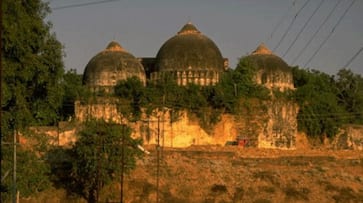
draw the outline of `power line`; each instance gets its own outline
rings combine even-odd
[[[274,34],[277,30],[278,26],[279,28],[280,26],[284,20],[285,18],[286,20],[287,16],[292,8],[295,6],[296,0],[294,0],[292,4],[289,8],[285,14],[286,15],[281,16],[281,17],[277,25],[275,26],[270,35],[269,38],[268,38],[266,43],[268,43],[270,39],[272,39]]]
[[[297,18],[297,17],[303,9],[308,3],[309,2],[311,1],[309,0],[307,0],[304,4],[298,11],[295,15],[293,19],[290,23],[287,29],[278,43],[273,50],[275,53],[275,50],[279,47],[286,36],[290,30],[292,26]]]
[[[352,60],[353,62],[355,58],[362,52],[363,48],[362,46],[355,55],[347,62],[345,66],[342,67],[344,68],[346,68],[351,64]]]
[[[344,12],[341,17],[340,17],[335,25],[331,31],[321,44],[320,44],[318,48],[314,53],[304,65],[304,67],[306,67],[316,55],[323,46],[331,36],[334,32],[336,28],[345,16],[356,0],[353,0],[351,3]]]
[[[324,2],[324,0],[321,0],[318,6],[317,7],[310,16],[303,26],[300,30],[298,34],[295,37],[293,41],[283,55],[284,58],[285,56],[296,42],[299,37],[306,27],[311,20],[312,18],[320,8]]]
[[[294,59],[292,63],[293,65],[296,61],[302,54],[310,44],[315,37],[318,33],[328,20],[334,12],[338,6],[341,1],[342,0],[337,0],[336,4],[335,5],[328,15],[326,17],[322,23],[315,32],[309,40],[308,43],[307,42],[303,48]]]
[[[103,0],[99,1],[91,2],[86,3],[74,4],[64,6],[54,7],[51,9],[55,10],[59,10],[69,8],[82,7],[92,5],[107,3],[111,2],[120,1],[118,0]]]

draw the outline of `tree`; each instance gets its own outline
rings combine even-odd
[[[25,129],[32,125],[51,125],[57,123],[59,116],[59,109],[62,102],[63,90],[60,84],[63,74],[62,47],[55,35],[50,32],[51,24],[44,21],[46,16],[50,10],[47,4],[40,0],[24,1],[17,1],[2,1],[2,14],[3,16],[1,41],[2,39],[1,54],[1,59],[3,71],[1,80],[2,88],[1,108],[2,112],[1,138],[3,142],[12,142],[14,131],[21,131],[22,135],[28,135]],[[26,195],[35,194],[40,191],[39,187],[28,186],[31,184],[35,186],[34,180],[43,180],[47,179],[46,167],[39,163],[43,163],[39,154],[36,150],[31,150],[19,147],[18,154],[30,158],[18,163],[18,177],[22,177],[19,181],[18,188],[22,195]],[[1,148],[1,162],[2,172],[1,176],[11,168],[12,156],[10,144]],[[11,182],[7,180],[5,184],[2,188],[11,188]],[[29,170],[35,172],[29,174]]]
[[[88,202],[98,202],[98,193],[104,185],[108,184],[122,175],[121,173],[131,171],[135,166],[137,157],[141,156],[141,151],[137,149],[137,145],[141,144],[141,140],[135,140],[130,137],[131,133],[131,129],[125,125],[121,125],[113,123],[108,123],[101,120],[97,121],[93,120],[85,123],[85,127],[78,135],[78,139],[72,150],[73,164],[71,176],[75,184],[76,192],[86,198]]]
[[[298,129],[305,132],[311,136],[321,136],[326,135],[330,137],[334,136],[338,131],[339,127],[345,122],[343,117],[340,116],[344,113],[344,109],[339,104],[336,95],[337,94],[333,77],[321,72],[314,70],[306,70],[296,67],[293,68],[294,84],[297,89],[295,93],[295,98],[299,105],[300,109],[298,115]]]
[[[124,100],[126,99],[126,102],[121,102],[120,107],[121,113],[125,116],[126,116],[131,120],[135,121],[140,119],[142,111],[140,108],[146,104],[144,93],[145,95],[145,89],[141,81],[136,77],[131,77],[133,78],[129,78],[126,80],[120,81],[115,88],[115,95]]]
[[[39,0],[32,1],[3,1],[3,20],[2,51],[3,79],[2,83],[3,87],[2,109],[5,115],[4,116],[6,127],[12,129],[15,125],[17,129],[31,125],[44,125],[56,123],[59,117],[59,107],[61,106],[63,93],[60,83],[64,72],[62,58],[62,46],[55,36],[55,34],[50,33],[51,23],[44,23],[44,19],[49,12],[49,8],[46,4]]]
[[[71,69],[64,74],[63,79],[62,85],[64,90],[64,94],[62,102],[61,115],[62,119],[67,119],[74,116],[74,107],[75,101],[83,99],[85,99],[85,100],[90,97],[90,94],[86,87],[82,85],[82,75],[78,74],[77,73],[75,69]]]
[[[237,95],[240,97],[244,97],[253,98],[253,97],[258,98],[263,100],[268,98],[269,92],[264,86],[260,85],[257,84],[254,78],[257,72],[257,67],[255,67],[248,57],[242,57],[237,65],[232,77],[233,81],[233,82],[236,86]]]
[[[347,122],[353,124],[363,124],[363,79],[361,75],[355,74],[351,71],[346,69],[342,69],[337,73],[336,84],[337,92],[337,96],[339,104],[343,106],[347,113],[348,114],[341,115],[347,118]]]

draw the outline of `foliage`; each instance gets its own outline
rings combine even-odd
[[[33,0],[31,1],[2,1],[2,39],[1,55],[2,69],[2,89],[1,108],[2,112],[1,121],[1,138],[3,142],[12,142],[13,132],[16,130],[22,132],[25,137],[33,134],[23,133],[27,127],[37,125],[52,125],[56,124],[59,118],[60,114],[59,110],[62,103],[63,89],[61,85],[61,81],[64,69],[62,59],[63,54],[62,50],[62,46],[54,34],[50,32],[51,24],[45,21],[46,16],[49,12],[49,8],[47,4],[40,0]],[[47,179],[48,168],[43,162],[37,149],[30,150],[19,146],[18,157],[17,185],[21,195],[26,196],[32,194],[36,194],[50,185]],[[12,166],[12,148],[7,145],[1,148],[2,177],[6,171],[11,170]],[[10,188],[12,183],[8,181],[2,187]],[[8,191],[3,195],[8,197]]]
[[[317,136],[326,135],[330,137],[334,136],[337,132],[339,127],[345,122],[343,117],[339,116],[344,113],[344,109],[339,104],[336,95],[337,94],[333,77],[321,72],[314,70],[306,70],[295,67],[293,70],[294,84],[297,89],[295,93],[295,97],[300,107],[300,110],[298,116],[298,128],[303,131],[312,136]]]
[[[233,78],[233,79],[237,85],[238,93],[239,96],[250,98],[258,98],[262,100],[270,99],[269,98],[269,93],[268,89],[263,86],[256,83],[254,78],[257,72],[257,67],[255,67],[251,61],[246,57],[242,57],[239,62],[234,72],[235,72]]]
[[[298,116],[298,128],[303,131],[312,136],[319,136],[326,135],[330,137],[334,136],[343,124],[363,124],[363,79],[360,75],[352,73],[350,70],[342,69],[338,72],[336,76],[330,76],[324,73],[314,70],[306,70],[293,67],[294,84],[297,89],[295,93],[296,101],[299,103],[300,109]]]
[[[345,109],[346,113],[343,115],[346,119],[346,123],[359,124],[363,124],[363,79],[361,75],[355,74],[351,71],[346,69],[342,69],[337,73],[337,77],[335,78],[337,91],[337,99],[339,104]]]
[[[63,74],[62,47],[54,35],[50,33],[50,23],[44,23],[44,19],[49,11],[48,5],[39,0],[25,2],[21,1],[3,1],[3,20],[2,51],[3,79],[2,83],[3,87],[2,109],[4,113],[4,119],[5,127],[12,129],[15,126],[19,129],[30,124],[33,125],[47,125],[56,123],[59,116],[59,108],[61,104],[63,92],[60,83]]]
[[[17,179],[16,183],[16,187],[22,197],[28,197],[32,195],[35,195],[47,189],[52,185],[49,179],[50,169],[48,164],[44,160],[42,154],[46,149],[44,148],[46,139],[37,139],[36,137],[37,145],[31,149],[27,147],[21,145],[17,145],[16,162],[17,162],[16,173]],[[2,198],[1,200],[5,202],[11,198],[11,194],[13,190],[14,185],[12,177],[13,161],[13,156],[12,145],[3,145],[2,148],[2,176],[8,174],[2,183]]]
[[[141,151],[137,149],[137,145],[142,143],[140,140],[135,140],[130,137],[131,133],[131,129],[127,126],[103,121],[97,121],[93,120],[87,122],[83,130],[79,134],[78,140],[72,150],[72,171],[70,175],[77,189],[76,192],[86,198],[89,202],[93,202],[97,199],[98,191],[105,185],[109,183],[113,180],[118,180],[121,173],[121,163],[124,163],[124,172],[128,172],[135,167],[136,157],[141,156]]]
[[[62,102],[61,112],[61,116],[63,120],[67,119],[73,116],[74,116],[74,107],[75,101],[83,99],[83,100],[87,100],[89,98],[90,94],[88,90],[82,84],[82,75],[78,74],[77,73],[75,69],[70,69],[72,70],[69,70],[64,74],[62,84],[63,84],[64,94]]]
[[[126,105],[129,105],[130,109],[129,110],[129,114],[126,113],[128,112],[124,112],[124,114],[129,115],[129,120],[139,120],[141,116],[141,106],[144,106],[145,102],[145,98],[144,95],[145,89],[143,86],[142,82],[136,77],[132,77],[124,81],[120,81],[116,87],[115,88],[115,94],[122,98],[124,98],[129,99],[130,103],[122,103],[122,105],[119,109],[125,109]]]
[[[230,70],[223,74],[219,83],[213,86],[200,86],[193,84],[189,84],[185,86],[178,86],[172,75],[165,73],[163,79],[155,83],[149,82],[145,88],[137,78],[130,78],[125,81],[121,81],[115,88],[115,93],[120,99],[120,112],[125,115],[131,115],[131,120],[139,120],[142,109],[145,109],[146,114],[149,115],[156,109],[163,111],[166,109],[173,112],[174,115],[178,115],[178,111],[182,109],[186,109],[191,113],[195,114],[199,119],[202,126],[206,130],[219,121],[220,115],[224,112],[235,114],[241,98],[257,98],[265,100],[269,98],[269,91],[265,88],[255,83],[253,77],[255,71],[246,60],[242,59],[235,70]]]

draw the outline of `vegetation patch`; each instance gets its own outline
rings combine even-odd
[[[236,187],[235,192],[233,196],[233,202],[241,202],[243,198],[244,194],[245,191],[244,191],[243,187]]]
[[[223,193],[227,193],[227,187],[224,185],[218,184],[214,184],[211,189],[212,192],[214,193],[218,193],[222,194]]]
[[[276,179],[276,174],[272,173],[274,172],[268,171],[256,171],[258,172],[254,172],[253,177],[256,179],[258,179],[270,182],[271,183],[274,185],[280,185],[280,184],[277,178]]]
[[[337,202],[358,202],[362,201],[363,197],[363,193],[361,193],[359,194],[353,191],[352,188],[348,187],[343,187],[338,189],[337,190],[337,194],[333,195],[333,199]]]
[[[276,192],[276,188],[273,186],[259,186],[259,191],[266,192],[267,193],[274,194]]]
[[[309,199],[310,190],[308,188],[304,188],[298,189],[294,187],[290,186],[286,186],[288,187],[284,188],[284,191],[287,199],[294,200],[301,200],[308,201]]]

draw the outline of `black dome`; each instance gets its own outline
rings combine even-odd
[[[144,69],[140,62],[131,54],[125,50],[116,42],[113,41],[108,44],[107,48],[96,55],[90,60],[85,69],[83,77],[83,83],[88,86],[92,87],[109,86],[115,86],[118,80],[123,80],[135,76],[141,80],[139,81],[145,82],[145,74]]]
[[[172,71],[176,70],[180,71],[189,69],[196,70],[211,70],[221,72],[224,70],[224,60],[222,56],[220,51],[214,42],[204,35],[191,23],[187,23],[176,35],[165,42],[160,49],[156,57],[156,71]]]

